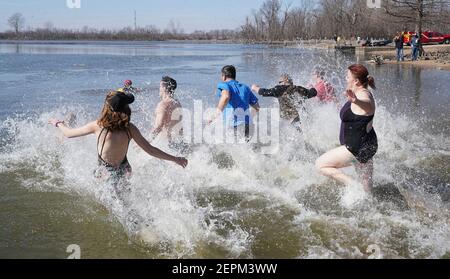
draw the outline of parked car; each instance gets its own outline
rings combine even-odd
[[[446,44],[450,44],[450,34],[446,34],[445,36],[444,34],[444,43]]]
[[[438,32],[428,31],[424,31],[426,32],[422,32],[421,41],[422,44],[437,44],[450,43],[450,33],[447,38],[442,34]],[[405,36],[404,37],[404,43],[408,45],[408,46],[411,45],[411,41],[413,37],[416,33],[414,32],[406,32]]]
[[[392,41],[392,40],[387,39],[383,39],[381,40],[368,40],[362,43],[362,46],[385,46],[393,42]]]

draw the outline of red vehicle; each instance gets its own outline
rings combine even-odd
[[[421,41],[422,44],[439,44],[450,43],[450,34],[445,36],[439,32],[425,31],[426,32],[422,32]],[[410,46],[413,36],[417,33],[413,32],[407,32],[404,36],[404,43]]]
[[[450,44],[450,34],[446,34],[445,36],[444,34],[444,43],[446,44]]]

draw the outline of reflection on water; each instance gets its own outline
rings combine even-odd
[[[84,42],[69,42],[71,43],[63,42],[64,43],[56,42],[50,44],[46,42],[37,43],[32,41],[30,42],[20,42],[22,43],[6,42],[0,43],[0,53],[11,54],[49,54],[53,55],[58,54],[85,55],[116,55],[139,56],[146,55],[161,56],[165,56],[178,55],[176,56],[190,55],[202,45],[196,44],[191,44],[187,43],[182,45],[174,43],[137,42]],[[221,54],[220,52],[214,52],[215,45],[211,45],[209,53],[202,54],[201,56]]]

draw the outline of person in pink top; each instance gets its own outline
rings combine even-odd
[[[317,98],[323,103],[328,103],[332,102],[337,103],[337,98],[335,92],[335,90],[332,85],[325,80],[325,72],[322,70],[316,70],[313,75],[313,84],[312,86],[316,89],[317,93]]]

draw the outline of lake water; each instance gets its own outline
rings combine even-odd
[[[117,89],[125,79],[132,79],[135,85],[146,89],[133,104],[133,122],[148,136],[154,119],[153,111],[158,101],[158,86],[162,75],[170,75],[178,81],[177,95],[185,108],[192,109],[195,101],[202,101],[205,107],[213,107],[216,102],[215,91],[222,66],[233,63],[238,69],[238,80],[248,84],[257,83],[266,87],[274,86],[282,72],[291,73],[296,84],[308,85],[314,66],[326,68],[328,79],[340,93],[345,88],[345,71],[349,65],[365,59],[330,51],[232,44],[150,43],[119,42],[83,43],[0,43],[0,171],[0,258],[67,258],[66,248],[72,244],[81,246],[81,258],[365,258],[371,256],[368,246],[377,245],[380,251],[378,258],[450,258],[450,117],[450,72],[399,65],[367,65],[379,88],[374,92],[378,107],[374,125],[378,135],[380,148],[375,160],[375,197],[350,209],[341,205],[342,187],[315,173],[314,162],[321,154],[338,145],[339,117],[337,108],[331,105],[321,105],[314,100],[307,101],[301,113],[305,123],[303,136],[287,129],[280,132],[283,144],[278,152],[269,156],[253,152],[250,147],[239,145],[217,146],[199,145],[189,157],[190,166],[185,170],[150,157],[131,145],[128,157],[133,168],[129,208],[119,205],[111,194],[110,186],[97,183],[91,175],[96,163],[95,137],[62,141],[57,131],[46,123],[50,117],[62,117],[69,112],[75,113],[79,126],[99,116],[107,89]],[[130,209],[147,227],[137,236],[127,219]],[[273,99],[261,99],[262,108],[277,107]],[[222,160],[228,160],[232,168],[224,168]]]

